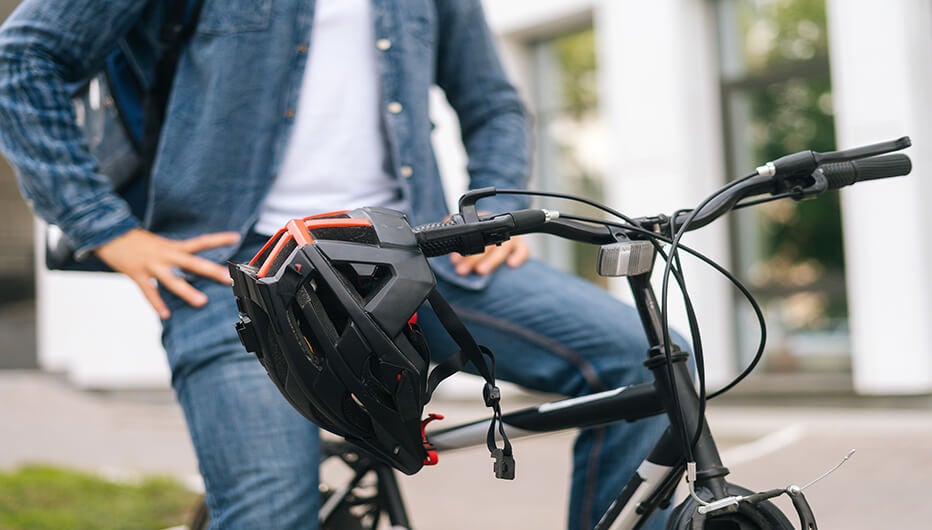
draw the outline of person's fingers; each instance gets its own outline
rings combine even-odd
[[[481,261],[484,254],[474,254],[472,255],[462,256],[455,262],[455,270],[458,275],[467,275],[474,271],[477,264]]]
[[[189,254],[181,254],[175,258],[174,265],[184,270],[220,283],[229,285],[232,281],[229,274],[227,267],[197,256]]]
[[[507,265],[512,268],[520,266],[527,261],[530,256],[530,250],[527,244],[522,239],[517,239],[511,253],[509,255],[507,261]]]
[[[213,248],[231,245],[239,241],[240,235],[236,232],[218,232],[214,233],[205,234],[184,240],[178,242],[181,249],[190,254]]]
[[[486,252],[481,255],[481,259],[475,264],[475,273],[482,275],[486,275],[491,273],[506,261],[511,252],[511,248],[504,243],[500,246],[491,247]]]
[[[155,277],[163,287],[176,295],[190,305],[196,307],[201,307],[207,303],[207,297],[205,294],[191,286],[188,282],[172,273],[170,269],[156,272]]]
[[[466,275],[474,272],[483,275],[489,274],[505,262],[511,267],[516,267],[524,263],[529,258],[529,250],[525,242],[519,238],[513,238],[497,246],[489,246],[483,253],[469,256],[451,255],[451,262],[454,263],[457,274]]]
[[[157,282],[192,306],[200,307],[207,303],[207,297],[175,273],[178,269],[226,284],[231,283],[226,267],[195,255],[202,250],[235,244],[240,236],[235,232],[223,232],[207,234],[181,241],[167,239],[142,229],[134,229],[114,239],[95,250],[98,256],[114,270],[126,274],[137,284],[146,299],[161,318],[167,319],[170,313],[156,286]]]
[[[170,316],[170,312],[164,301],[161,297],[156,286],[151,277],[147,276],[143,278],[133,279],[149,304],[156,312],[161,319],[166,321]]]

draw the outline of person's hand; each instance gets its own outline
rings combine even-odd
[[[455,267],[456,273],[464,276],[473,273],[484,275],[489,274],[504,263],[511,267],[517,267],[524,263],[529,257],[529,249],[526,243],[519,237],[513,237],[499,245],[492,245],[487,247],[483,253],[466,256],[456,253],[451,254],[450,258]]]
[[[179,269],[226,284],[232,284],[226,267],[195,255],[196,253],[207,249],[231,245],[240,240],[237,232],[223,232],[207,234],[184,240],[171,240],[142,229],[136,228],[102,245],[93,252],[113,270],[124,274],[135,282],[161,319],[167,319],[171,314],[156,288],[156,281],[192,306],[200,307],[207,303],[207,297],[174,272]]]

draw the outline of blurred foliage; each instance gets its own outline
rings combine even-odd
[[[598,108],[598,94],[597,71],[594,31],[591,27],[586,29],[562,35],[552,40],[552,44],[560,71],[560,82],[561,110],[578,119]]]
[[[197,505],[199,497],[173,479],[162,477],[148,477],[136,483],[115,483],[85,472],[31,464],[14,471],[0,474],[0,530],[130,530],[157,529],[177,526],[187,520],[189,511]]]
[[[599,201],[605,196],[600,172],[585,156],[580,149],[586,130],[598,126],[599,116],[598,75],[595,33],[591,26],[583,29],[562,34],[541,44],[549,47],[553,56],[556,76],[557,74],[555,106],[547,116],[549,123],[547,129],[557,149],[560,177],[568,192]],[[572,256],[571,261],[575,273],[597,284],[606,285],[606,279],[597,275],[598,247],[572,242],[569,246]],[[592,214],[592,210],[581,207],[576,204],[565,204],[560,207],[575,213]]]
[[[726,0],[736,11],[742,45],[743,71],[737,81],[752,81],[756,78],[768,78],[768,84],[740,90],[748,105],[752,119],[745,130],[733,134],[746,134],[750,140],[755,161],[773,160],[785,154],[807,149],[826,151],[836,148],[830,78],[828,70],[828,46],[825,2],[820,0]],[[797,203],[779,202],[759,208],[760,256],[762,260],[751,280],[759,287],[791,289],[802,287],[817,289],[828,280],[839,286],[843,280],[844,262],[839,195],[834,191],[815,200]],[[843,293],[832,293],[824,309],[832,317],[845,317],[846,309]],[[799,285],[800,275],[786,274],[787,270],[802,264],[815,273],[804,275],[807,285]]]
[[[730,4],[736,9],[744,44],[742,50],[746,71],[751,72],[767,71],[783,66],[828,56],[827,21],[826,9],[824,0],[724,0],[726,4]]]

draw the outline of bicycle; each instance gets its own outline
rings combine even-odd
[[[829,473],[808,484],[755,492],[726,481],[729,472],[722,461],[704,414],[706,401],[732,388],[753,371],[762,356],[767,333],[762,313],[750,294],[734,276],[702,254],[681,244],[684,233],[706,225],[732,210],[786,198],[800,200],[862,181],[910,174],[911,160],[904,154],[888,154],[911,146],[909,137],[852,149],[823,153],[804,151],[782,157],[717,190],[692,210],[682,210],[673,214],[631,218],[593,201],[564,194],[488,188],[469,191],[460,198],[459,211],[448,222],[417,226],[412,229],[422,253],[430,257],[455,252],[472,254],[519,234],[544,233],[599,246],[598,274],[627,278],[649,345],[646,364],[655,380],[582,397],[559,400],[501,415],[510,438],[623,421],[633,421],[666,413],[670,426],[597,524],[595,530],[638,529],[657,508],[670,506],[676,489],[685,473],[691,494],[673,509],[667,529],[794,529],[793,522],[769,499],[788,494],[803,530],[817,530],[816,520],[803,490]],[[761,340],[753,360],[734,380],[715,392],[707,393],[701,339],[678,259],[680,250],[691,253],[726,276],[750,302],[761,327]],[[386,518],[393,530],[412,528],[393,467],[344,441],[321,440],[321,462],[342,462],[350,475],[339,487],[330,487],[322,480],[319,523],[323,530],[375,530]],[[529,194],[581,201],[618,218],[618,222],[561,213],[543,209],[530,209],[480,216],[475,205],[479,199],[497,194]],[[429,459],[436,460],[436,453],[486,444],[492,418],[440,429],[425,430],[433,415],[422,423],[422,432]],[[671,343],[667,306],[670,277],[679,283],[689,323],[696,368],[696,384],[687,362],[690,355]],[[658,256],[665,262],[659,300],[651,279]],[[513,462],[496,460],[495,473],[500,478],[513,478]],[[202,509],[195,530],[206,524],[206,511]]]

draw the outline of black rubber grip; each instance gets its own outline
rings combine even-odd
[[[538,231],[548,222],[547,211],[540,209],[524,209],[499,214],[472,222],[464,223],[461,216],[455,214],[451,221],[417,226],[412,229],[419,247],[426,256],[431,257],[456,252],[466,255],[481,253],[487,246],[500,244],[514,235]]]
[[[434,223],[416,226],[412,228],[418,245],[426,257],[433,257],[460,251],[462,244],[462,237],[458,234],[443,236],[438,235],[438,231],[441,231],[446,228],[458,225],[459,223],[451,221],[443,223]]]
[[[449,237],[450,238],[427,240],[429,239],[419,239],[418,244],[425,256],[432,257],[461,251],[461,244],[459,236]]]
[[[910,158],[902,154],[893,154],[846,162],[825,164],[820,167],[828,182],[829,189],[836,189],[859,182],[870,180],[906,175],[910,173],[912,166]]]

